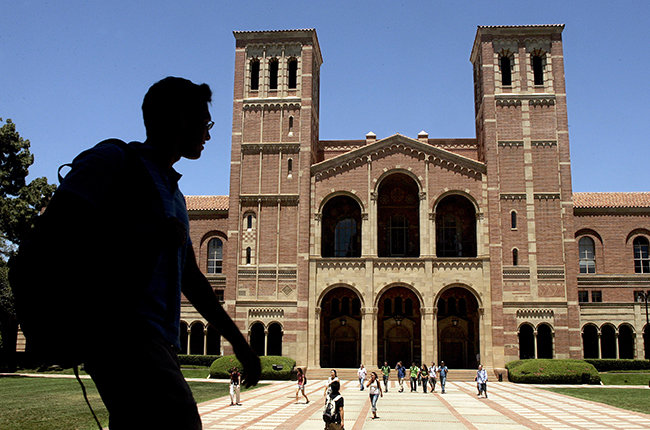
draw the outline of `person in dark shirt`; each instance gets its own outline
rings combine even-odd
[[[240,400],[241,373],[239,372],[237,367],[233,367],[230,371],[230,391],[229,391],[231,402],[230,406],[237,405],[241,405]]]
[[[333,419],[333,422],[326,424],[325,430],[344,430],[344,399],[340,392],[340,383],[337,379],[330,384],[331,392],[329,395],[330,399],[335,402],[335,411]]]

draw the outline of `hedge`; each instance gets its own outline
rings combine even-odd
[[[292,378],[296,361],[288,357],[276,356],[260,356],[262,371],[261,379],[272,380],[288,380]],[[219,358],[214,361],[210,367],[210,378],[219,379],[226,379],[230,377],[229,369],[235,366],[242,370],[242,365],[233,354]],[[274,371],[274,364],[277,370]]]
[[[202,366],[209,367],[217,359],[222,356],[218,355],[192,355],[178,354],[179,364],[182,366]]]
[[[650,360],[616,359],[585,359],[584,361],[591,364],[600,372],[618,370],[650,370]]]
[[[518,360],[507,363],[509,381],[519,383],[552,384],[600,384],[601,380],[597,370],[593,365],[582,360],[560,359],[530,359],[526,360]]]

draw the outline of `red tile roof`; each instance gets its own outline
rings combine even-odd
[[[221,196],[215,195],[205,196],[193,195],[185,196],[188,211],[223,210],[228,210],[229,206],[229,196]]]
[[[573,193],[573,203],[575,208],[650,208],[650,192],[585,192],[581,193]]]

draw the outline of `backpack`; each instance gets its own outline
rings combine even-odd
[[[141,290],[148,280],[146,274],[155,264],[156,234],[165,234],[158,228],[161,224],[155,215],[162,203],[155,192],[155,185],[140,158],[130,146],[116,139],[110,139],[97,145],[116,145],[122,150],[124,157],[112,188],[105,199],[105,204],[76,216],[75,208],[88,207],[81,204],[82,199],[59,187],[43,213],[37,218],[33,229],[23,237],[17,252],[9,261],[9,280],[15,300],[17,318],[27,341],[26,352],[31,364],[38,366],[56,364],[64,368],[74,367],[82,363],[92,344],[97,352],[109,340],[119,341],[119,337],[126,335],[132,302],[136,302],[138,285]],[[138,219],[152,217],[153,226],[141,234],[131,226],[130,215]],[[72,173],[79,168],[84,151],[69,164]],[[102,237],[116,237],[126,239],[107,241]],[[114,332],[111,339],[101,335]],[[124,276],[130,269],[134,276]]]
[[[336,410],[336,402],[343,396],[339,395],[332,399],[329,395],[323,412],[323,419],[326,424],[332,423],[336,420],[338,413]]]

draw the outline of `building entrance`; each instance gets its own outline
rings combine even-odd
[[[393,368],[398,361],[408,364],[414,361],[419,363],[421,359],[421,325],[420,302],[418,298],[410,289],[398,286],[389,289],[383,293],[379,300],[378,307],[378,366],[385,361]]]
[[[361,341],[360,343],[361,324],[360,299],[354,291],[346,287],[337,287],[326,294],[321,303],[321,328],[320,363],[321,367],[348,368],[354,368],[359,366],[360,361]]]
[[[449,368],[458,368],[462,369],[475,368],[480,361],[479,332],[479,310],[478,302],[472,292],[462,287],[455,287],[444,291],[437,303],[438,310],[437,314],[438,324],[438,341],[439,361],[444,361]]]

